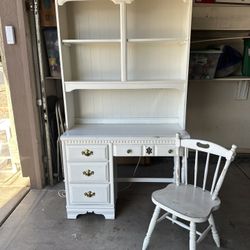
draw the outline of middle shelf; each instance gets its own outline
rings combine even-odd
[[[93,89],[104,89],[102,88],[109,89],[171,89],[184,90],[185,82],[187,81],[183,80],[160,80],[150,81],[146,80],[148,81],[128,81],[124,82],[118,81],[65,81],[65,90],[66,92],[70,92],[74,90]]]
[[[188,41],[188,39],[183,37],[166,37],[168,38],[161,37],[157,38],[129,38],[125,40],[129,43],[146,43],[163,42],[184,43]],[[61,44],[68,45],[86,44],[97,43],[120,43],[121,41],[121,39],[63,39]]]

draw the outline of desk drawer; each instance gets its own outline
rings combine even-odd
[[[176,149],[175,145],[155,145],[155,155],[158,156],[176,156]]]
[[[108,159],[108,146],[106,145],[67,145],[66,147],[66,151],[67,161],[75,162],[78,161],[104,161]]]
[[[142,146],[140,145],[114,145],[114,147],[113,152],[114,156],[141,156],[142,154]]]
[[[93,162],[94,163],[91,162],[87,163],[69,163],[68,166],[69,183],[90,182],[96,182],[94,181],[104,182],[109,180],[108,175],[109,174],[108,167],[108,163],[104,162],[97,163]]]
[[[70,196],[69,194],[70,202],[73,204],[100,204],[109,203],[110,201],[110,197],[109,184],[71,184],[69,188]]]

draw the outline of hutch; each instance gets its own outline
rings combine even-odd
[[[61,136],[63,154],[67,210],[67,218],[76,218],[78,214],[93,212],[103,215],[110,220],[115,217],[116,182],[115,169],[113,162],[113,157],[124,156],[176,156],[175,145],[175,135],[178,131],[184,138],[188,136],[185,127],[187,88],[192,4],[192,0],[56,0],[56,6],[64,101],[67,131]],[[132,179],[129,181],[161,181],[172,182],[175,177],[161,180],[143,178],[139,180]]]

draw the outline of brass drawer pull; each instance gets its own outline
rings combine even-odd
[[[88,169],[89,170],[83,171],[83,175],[90,177],[90,176],[94,175],[94,171],[92,171]]]
[[[95,192],[89,191],[87,192],[85,192],[84,195],[85,196],[89,198],[90,198],[95,196]]]
[[[88,157],[92,155],[93,155],[93,151],[92,151],[88,149],[85,150],[81,152],[83,156],[84,155]]]

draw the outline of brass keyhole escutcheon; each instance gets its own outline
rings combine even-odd
[[[88,169],[89,170],[83,171],[83,175],[90,177],[90,176],[94,175],[94,171],[92,171]]]
[[[92,155],[93,155],[93,151],[92,151],[88,149],[85,150],[81,152],[83,156],[84,155],[88,157]]]
[[[85,192],[84,195],[85,196],[89,198],[90,198],[95,196],[95,192],[89,191],[87,192]]]

